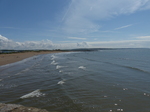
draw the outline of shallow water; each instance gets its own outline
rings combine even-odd
[[[129,112],[150,112],[150,63],[150,49],[127,49],[121,50],[105,50],[89,52],[82,52],[50,54],[41,55],[32,57],[19,62],[4,66],[0,66],[0,102],[5,103],[13,103],[20,104],[26,106],[31,106],[59,112],[122,112],[120,111]]]

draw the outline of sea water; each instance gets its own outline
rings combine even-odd
[[[46,109],[50,111],[63,112],[128,112],[150,112],[150,49],[118,49],[114,50],[102,50],[87,52],[73,52],[67,53],[47,54],[35,56],[16,63],[0,66],[0,103],[10,103],[21,104],[21,105]]]

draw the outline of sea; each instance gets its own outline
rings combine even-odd
[[[58,53],[50,54],[39,55],[25,59],[21,61],[14,63],[6,65],[0,66],[0,102],[5,103],[20,104],[26,106],[39,108],[54,112],[150,112],[150,49],[115,49],[113,50],[103,50],[75,52]]]

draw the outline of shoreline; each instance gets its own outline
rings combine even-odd
[[[20,61],[27,58],[42,54],[58,53],[67,52],[71,52],[69,51],[37,51],[39,52],[35,51],[29,51],[31,52],[27,52],[15,53],[1,54],[0,55],[0,66],[4,65],[9,64]]]

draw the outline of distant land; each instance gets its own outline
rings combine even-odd
[[[66,52],[73,51],[93,51],[106,50],[117,50],[122,49],[120,50],[127,49],[150,49],[148,48],[80,48],[76,49],[61,49],[47,50],[43,49],[41,50],[42,49],[38,50],[40,49],[34,50],[12,50],[4,49],[0,50],[0,54],[14,53],[30,52],[40,52],[45,51],[43,52],[47,51],[45,52],[52,51],[63,51],[61,52],[66,51]]]
[[[0,50],[0,54],[14,53],[18,53],[27,52],[35,52],[48,51],[92,51],[105,50],[111,50],[120,49],[118,48],[80,48],[76,49],[61,49],[47,50],[42,49],[44,50],[12,50],[4,49]]]

